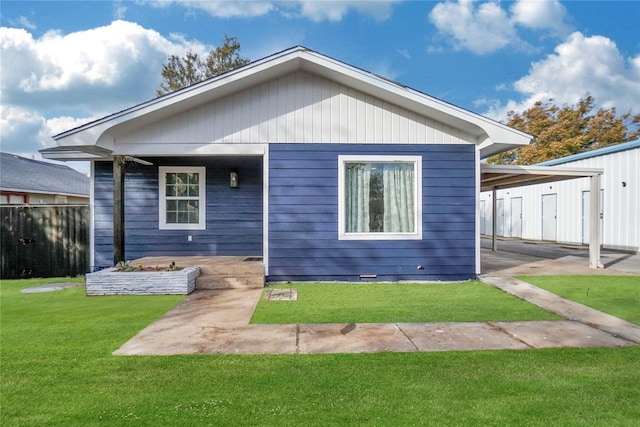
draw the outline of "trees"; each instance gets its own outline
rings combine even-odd
[[[189,51],[183,58],[176,55],[168,55],[167,62],[163,65],[162,74],[163,80],[156,92],[156,96],[161,96],[229,71],[247,64],[250,60],[240,56],[240,44],[235,37],[229,37],[225,35],[222,46],[217,47],[208,53],[207,57],[203,59],[196,53]]]
[[[529,165],[636,139],[640,136],[640,114],[632,116],[630,112],[617,117],[616,108],[600,109],[591,115],[596,100],[588,94],[574,106],[565,105],[561,107],[553,104],[551,99],[546,102],[537,102],[530,108],[521,113],[510,111],[507,116],[507,125],[532,135],[534,137],[530,145],[502,153],[488,158],[486,162],[494,164],[514,164]]]

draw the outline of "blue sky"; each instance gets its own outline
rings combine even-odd
[[[588,92],[595,97],[599,107],[616,107],[619,112],[640,112],[640,1],[558,1],[554,0],[490,1],[222,1],[132,1],[3,1],[0,5],[0,142],[2,151],[38,158],[37,150],[55,145],[51,135],[155,97],[163,62],[169,54],[183,55],[188,50],[204,53],[220,44],[225,34],[239,38],[243,56],[255,60],[299,44],[342,61],[379,74],[456,105],[502,121],[509,110],[522,111],[536,101],[552,98],[559,104],[572,104]]]

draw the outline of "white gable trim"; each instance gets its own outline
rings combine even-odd
[[[482,157],[529,143],[530,136],[484,117],[447,103],[373,74],[301,47],[297,47],[252,63],[214,78],[141,104],[57,135],[53,137],[60,146],[85,146],[96,145],[108,150],[116,151],[118,138],[140,128],[165,120],[175,115],[201,106],[296,71],[304,71],[327,79],[441,123],[471,136],[475,144],[480,145]]]

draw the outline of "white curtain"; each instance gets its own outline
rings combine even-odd
[[[363,232],[369,232],[370,179],[371,171],[371,165],[362,163],[347,164],[346,171],[346,232],[352,232],[356,233]]]
[[[384,165],[384,232],[414,232],[414,165],[410,163],[389,163]]]

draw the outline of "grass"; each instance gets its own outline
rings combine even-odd
[[[636,324],[640,324],[640,276],[521,276],[520,279],[556,294]]]
[[[299,283],[271,286],[275,288],[296,288],[298,293],[298,301],[266,301],[262,298],[252,317],[252,323],[274,323],[278,324],[299,323],[388,323],[487,321],[544,320],[555,320],[561,318],[555,315],[480,282],[465,282],[452,284],[394,284],[380,283],[358,284],[324,283]]]
[[[148,357],[115,357],[110,353],[182,298],[161,296],[85,297],[81,288],[42,294],[21,294],[20,289],[41,283],[36,281],[3,281],[0,285],[1,426],[39,426],[276,425],[430,425],[625,426],[638,425],[640,415],[640,347],[601,349],[558,349],[514,351],[257,356],[209,355]]]

